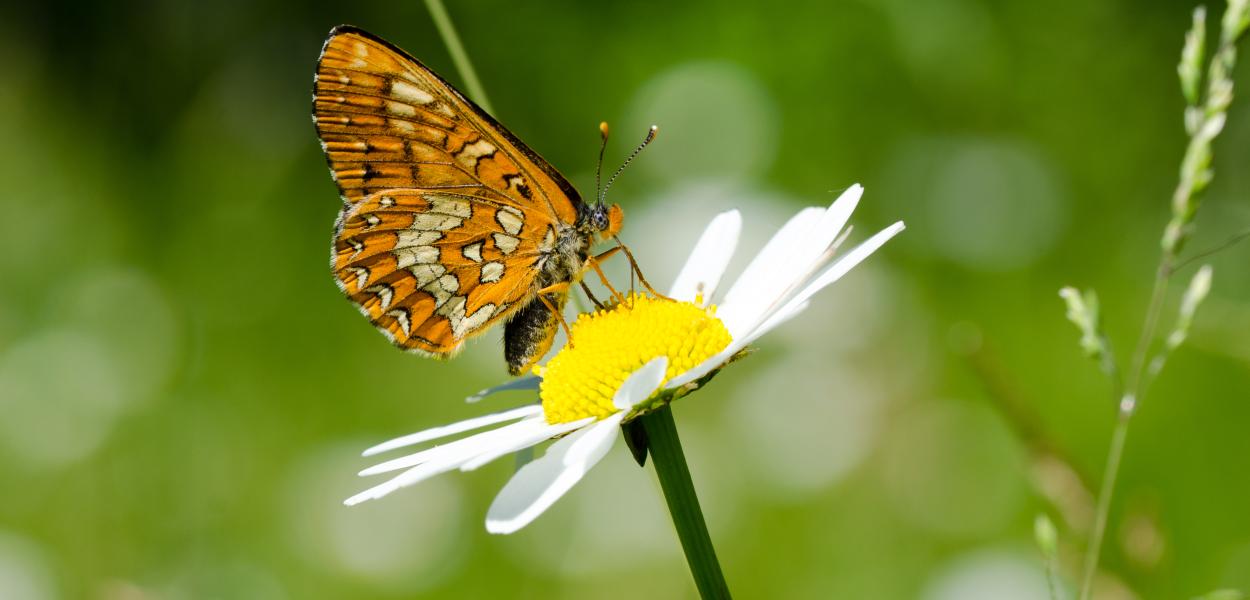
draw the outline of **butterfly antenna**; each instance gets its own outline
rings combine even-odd
[[[604,201],[608,190],[617,178],[645,147],[654,140],[658,132],[658,126],[652,125],[645,138],[633,152],[628,157],[624,162],[612,176],[604,187],[600,195],[600,204]]]
[[[601,135],[601,146],[597,162],[595,179],[596,187],[596,197],[599,204],[602,204],[604,196],[601,190],[601,177],[603,160],[609,135],[609,127],[607,121],[600,123],[599,128]]]

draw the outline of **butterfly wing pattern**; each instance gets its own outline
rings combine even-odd
[[[555,282],[575,280],[599,229],[587,224],[588,209],[565,178],[494,119],[406,52],[357,28],[343,25],[332,30],[321,52],[314,85],[313,118],[334,179],[344,203],[336,224],[331,262],[338,286],[391,341],[402,348],[434,356],[449,356],[460,348],[464,340],[536,302],[537,291]],[[554,331],[553,315],[527,317]],[[529,364],[517,365],[508,357],[515,373]],[[565,295],[552,295],[561,306]]]

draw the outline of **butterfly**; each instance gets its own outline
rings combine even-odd
[[[504,355],[509,371],[516,376],[530,367],[550,349],[570,288],[589,266],[598,268],[590,249],[602,238],[614,238],[623,225],[620,206],[584,202],[569,182],[554,168],[476,104],[403,50],[358,28],[342,25],[330,31],[319,59],[314,82],[312,119],[343,202],[334,230],[331,265],[338,287],[385,336],[402,349],[437,357],[450,357],[465,341],[504,321]]]

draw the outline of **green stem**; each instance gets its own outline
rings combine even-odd
[[[494,111],[481,83],[464,48],[452,22],[441,0],[426,0],[425,3],[460,75],[464,81],[465,87],[471,99],[488,113],[494,115]]]
[[[1145,359],[1156,333],[1159,318],[1172,272],[1174,257],[1169,251],[1165,250],[1157,272],[1141,334],[1132,361],[1125,390],[1119,401],[1117,424],[1113,434],[1103,477],[1098,496],[1094,527],[1086,554],[1081,589],[1080,600],[1086,600],[1090,598],[1109,515],[1110,508],[1130,422],[1137,406],[1145,369]]]
[[[1045,571],[1047,586],[1049,600],[1058,600],[1055,579],[1056,576],[1055,571],[1056,571],[1053,559],[1047,559],[1045,563]]]
[[[1099,560],[1101,546],[1109,516],[1109,511],[1130,421],[1130,414],[1122,411],[1112,438],[1104,474],[1099,493],[1094,526],[1089,547],[1086,554],[1080,599],[1088,600],[1092,591],[1093,582]]]
[[[715,553],[684,456],[670,407],[667,405],[640,418],[649,437],[649,451],[686,558],[700,595],[705,600],[730,598],[730,594]]]

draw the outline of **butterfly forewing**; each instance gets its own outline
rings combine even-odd
[[[559,224],[573,224],[582,201],[562,176],[494,120],[417,61],[386,42],[350,26],[332,30],[319,61],[314,90],[314,120],[334,178],[344,200],[335,235],[332,265],[341,288],[372,322],[399,346],[443,356],[455,351],[465,338],[475,335],[533,299],[539,260],[552,251]]]

